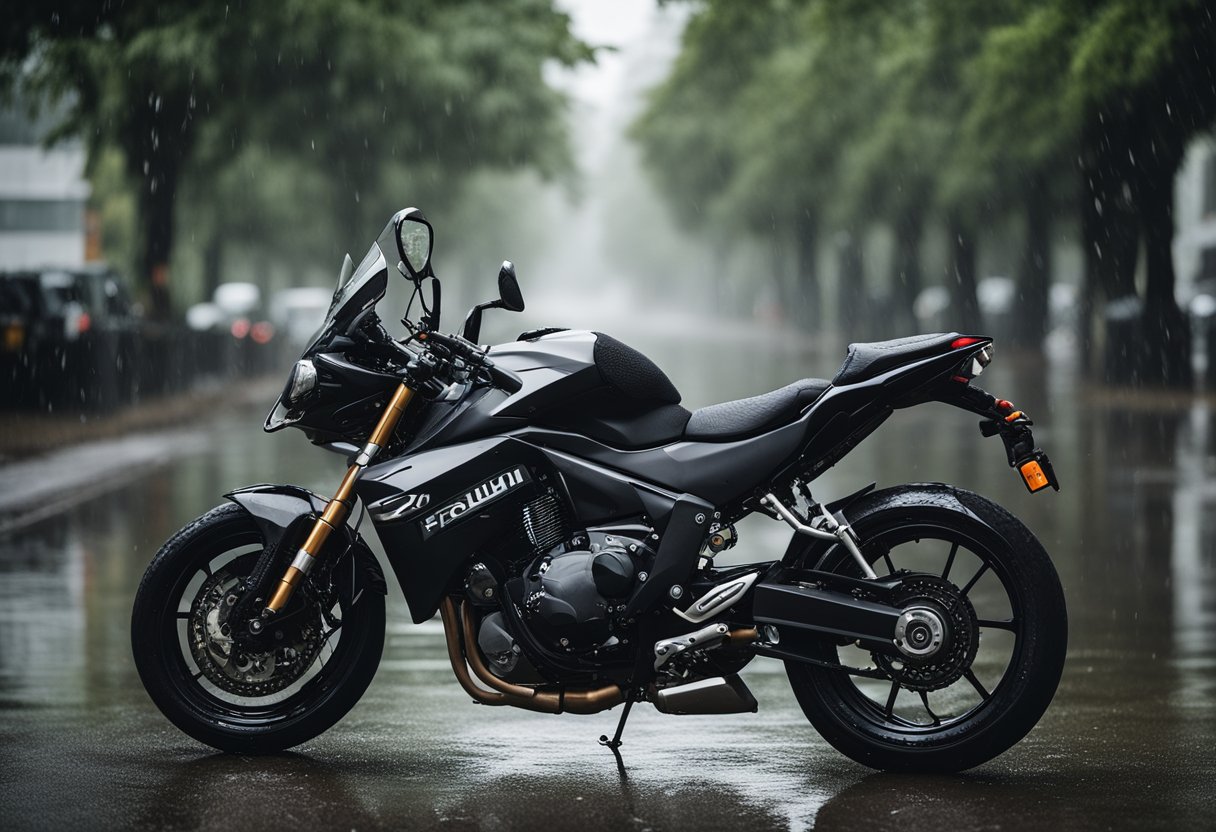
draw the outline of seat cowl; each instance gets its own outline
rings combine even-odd
[[[708,406],[694,411],[685,429],[685,438],[700,441],[725,441],[754,435],[792,421],[804,407],[815,401],[832,385],[825,379],[803,379],[779,389],[753,397]]]
[[[949,349],[950,343],[961,336],[957,332],[925,334],[878,342],[849,344],[847,356],[841,368],[832,380],[833,385],[855,384],[867,380],[906,363],[940,354]]]

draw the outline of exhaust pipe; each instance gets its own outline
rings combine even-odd
[[[612,708],[624,701],[624,693],[618,685],[610,685],[583,691],[549,691],[513,684],[493,675],[485,665],[477,651],[472,618],[464,614],[464,602],[458,609],[450,597],[443,600],[440,609],[450,661],[455,675],[464,690],[478,703],[496,706],[507,705],[544,713],[563,713],[592,714]],[[481,682],[489,686],[491,690],[483,689],[474,682],[469,672],[469,667]]]
[[[677,686],[664,688],[657,691],[654,702],[656,709],[662,713],[679,715],[698,714],[724,714],[754,712],[758,711],[758,703],[750,691],[737,675],[726,677],[715,677]]]

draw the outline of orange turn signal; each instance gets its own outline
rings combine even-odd
[[[1046,487],[1050,484],[1048,479],[1038,461],[1034,460],[1029,460],[1021,465],[1019,470],[1029,491],[1033,493]]]

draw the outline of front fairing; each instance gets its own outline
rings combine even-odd
[[[301,358],[311,360],[326,353],[342,351],[360,326],[386,293],[388,284],[388,253],[394,243],[394,230],[391,221],[370,248],[349,279],[336,287],[327,315],[317,334],[303,352]],[[303,417],[309,402],[305,400],[293,403],[288,397],[297,370],[294,366],[284,390],[265,419],[264,431],[271,432],[299,423]]]

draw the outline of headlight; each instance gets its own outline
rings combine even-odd
[[[287,386],[286,399],[289,404],[295,405],[308,395],[317,385],[317,373],[313,362],[307,359],[303,359],[296,362],[294,366]]]

